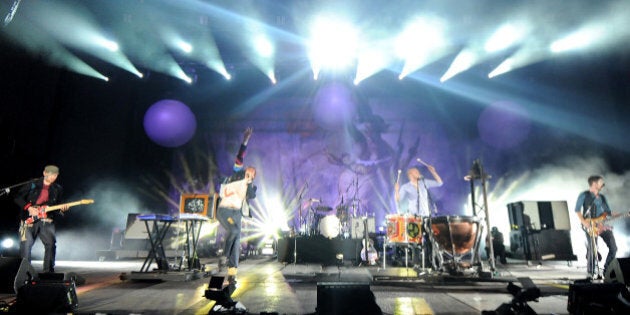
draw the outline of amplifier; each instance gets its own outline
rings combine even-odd
[[[78,300],[76,292],[76,286],[74,280],[63,280],[63,274],[59,274],[61,279],[47,280],[34,280],[27,283],[18,289],[15,307],[18,314],[37,314],[62,313],[75,312],[78,306]]]

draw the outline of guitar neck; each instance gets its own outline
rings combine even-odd
[[[77,205],[93,203],[95,201],[91,200],[81,200],[79,201],[78,201],[67,203],[51,206],[45,208],[45,212],[48,212],[60,209],[65,206],[70,207],[77,206]]]
[[[589,219],[587,219],[592,221],[590,222],[597,223],[608,223],[614,221],[618,219],[625,218],[630,216],[630,212],[626,212],[628,213],[621,214],[617,216],[613,216],[601,215],[600,217]]]

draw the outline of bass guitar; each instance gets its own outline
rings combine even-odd
[[[29,216],[24,222],[27,224],[31,224],[36,222],[42,219],[47,218],[47,213],[53,211],[58,210],[65,207],[71,207],[79,205],[90,204],[94,203],[94,199],[84,199],[78,201],[50,206],[43,205],[38,207],[38,214],[33,216]]]
[[[630,216],[630,212],[625,214],[615,215],[609,216],[607,212],[598,217],[586,220],[589,221],[590,225],[588,228],[582,225],[582,229],[584,230],[592,236],[599,236],[603,232],[608,230],[612,230],[612,227],[608,225],[610,223],[618,219],[625,218]]]
[[[367,244],[365,239],[363,239],[362,242],[363,247],[361,251],[361,259],[366,262],[370,265],[376,265],[376,262],[378,258],[377,252],[375,248],[374,247],[373,242],[370,238]]]

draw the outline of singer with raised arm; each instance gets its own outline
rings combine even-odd
[[[243,141],[237,154],[233,168],[233,175],[225,179],[221,186],[219,195],[220,199],[217,209],[217,218],[222,227],[226,230],[225,245],[223,253],[218,262],[219,272],[227,265],[227,269],[228,280],[230,284],[235,284],[241,249],[241,220],[243,216],[251,217],[249,201],[255,198],[257,187],[253,184],[256,174],[256,170],[253,166],[244,167],[244,158],[248,142],[254,130],[250,127],[245,130],[243,136]]]
[[[596,276],[600,275],[597,264],[599,254],[597,250],[597,244],[598,236],[602,238],[608,248],[608,254],[603,267],[605,271],[615,257],[617,250],[616,241],[611,227],[604,224],[607,220],[622,216],[622,214],[613,214],[604,195],[600,192],[605,187],[604,178],[600,175],[592,175],[587,179],[589,189],[580,193],[577,200],[575,208],[575,212],[581,223],[581,225],[586,234],[587,240],[587,271],[591,277],[595,278]]]
[[[20,254],[22,258],[31,261],[31,250],[37,237],[39,237],[44,246],[43,272],[54,272],[56,249],[56,242],[54,221],[64,212],[70,208],[66,205],[60,205],[61,212],[49,212],[41,211],[44,207],[58,204],[62,194],[63,189],[59,184],[55,182],[59,174],[59,168],[54,165],[47,165],[44,169],[42,178],[33,181],[22,186],[17,193],[14,200],[20,209]]]
[[[407,171],[408,182],[400,186],[398,180],[395,184],[395,199],[398,206],[398,213],[405,214],[413,214],[425,217],[430,215],[431,207],[431,203],[429,199],[430,195],[428,191],[429,188],[438,187],[442,186],[443,182],[441,178],[433,166],[426,163],[419,159],[417,160],[424,165],[431,174],[434,179],[428,179],[423,176],[419,169],[419,166],[410,167]]]

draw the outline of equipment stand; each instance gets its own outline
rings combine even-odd
[[[488,232],[486,236],[486,240],[488,245],[490,257],[488,257],[490,264],[491,271],[496,271],[496,266],[492,241],[492,237],[490,233],[490,220],[487,196],[487,180],[491,175],[486,174],[482,166],[480,159],[475,159],[473,163],[472,167],[468,175],[464,177],[465,180],[470,181],[470,185],[472,200],[472,207],[473,213],[476,217],[476,209],[477,205],[475,201],[474,180],[476,179],[480,179],[481,183],[483,202],[483,207],[485,218],[485,223],[488,228]],[[473,253],[477,256],[478,256],[478,253]],[[478,257],[474,258],[478,260]]]

